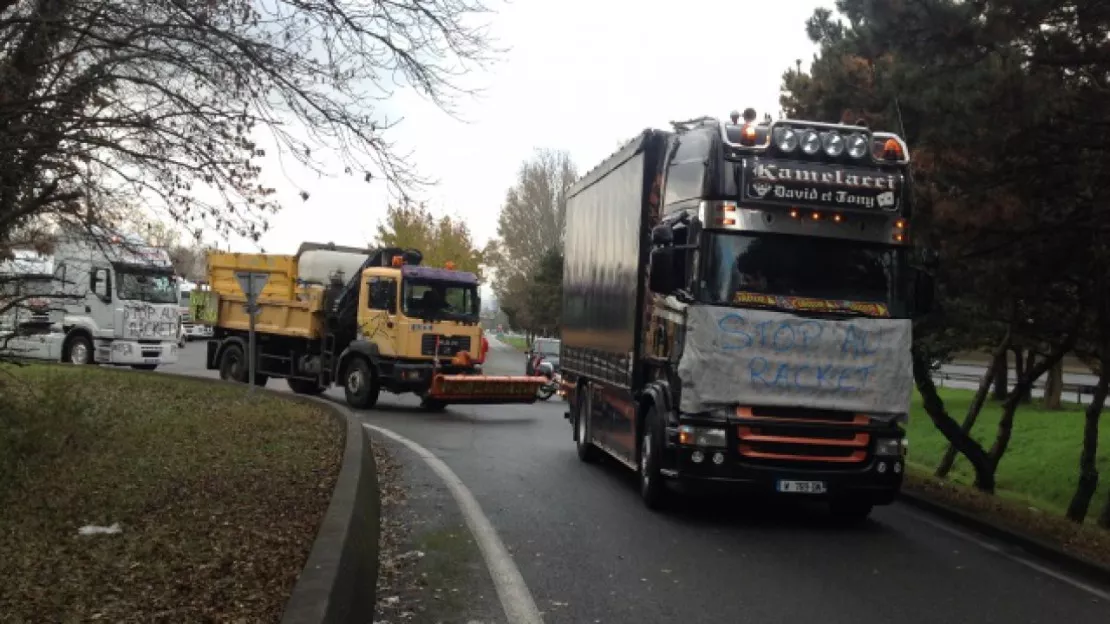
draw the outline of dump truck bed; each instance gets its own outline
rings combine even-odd
[[[249,330],[250,318],[246,310],[246,296],[236,276],[237,272],[267,273],[268,279],[258,298],[260,311],[255,323],[255,331],[294,337],[314,339],[322,337],[324,329],[324,289],[318,285],[302,286],[297,283],[298,267],[297,257],[292,255],[210,252],[208,256],[208,277],[211,290],[204,305],[205,309],[194,317],[203,323],[228,329]]]

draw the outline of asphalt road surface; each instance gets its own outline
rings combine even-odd
[[[864,527],[842,528],[830,522],[824,508],[799,505],[755,505],[742,500],[691,501],[680,510],[658,515],[641,505],[633,475],[611,461],[591,466],[578,461],[564,412],[566,404],[556,399],[528,406],[462,406],[437,415],[420,412],[414,398],[383,394],[376,409],[364,412],[366,421],[399,433],[434,453],[467,485],[507,548],[548,623],[648,623],[655,622],[860,624],[865,623],[1034,623],[1105,624],[1110,621],[1110,588],[1071,578],[1053,568],[902,504],[877,509]],[[522,374],[525,356],[492,339],[488,371],[495,374]],[[189,345],[180,364],[165,368],[166,372],[213,375],[203,370],[203,344]],[[396,452],[404,462],[422,462],[415,454],[399,448]]]

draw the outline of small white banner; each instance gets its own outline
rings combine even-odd
[[[698,412],[725,405],[768,406],[791,406],[876,413],[908,413],[914,384],[911,359],[912,321],[904,319],[853,318],[842,320],[808,318],[777,311],[692,305],[687,310],[685,346],[677,370],[682,383],[680,409],[685,412]]]

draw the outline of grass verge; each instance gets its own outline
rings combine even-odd
[[[967,461],[958,456],[947,481],[936,480],[932,475],[947,447],[947,441],[934,426],[921,405],[920,396],[915,392],[911,418],[908,426],[910,470],[906,484],[908,489],[1013,530],[1028,534],[1110,566],[1110,533],[1091,526],[1078,527],[1062,517],[1077,484],[1084,415],[1081,406],[1066,403],[1060,411],[1045,410],[1038,401],[1022,406],[1016,415],[1011,443],[997,471],[997,496],[985,496],[972,489],[973,473]],[[978,418],[973,437],[988,448],[993,443],[1001,413],[1001,404],[989,399]],[[962,420],[974,395],[972,391],[941,388],[940,395],[953,419]],[[1101,474],[1110,474],[1110,428],[1103,427],[1100,433],[1098,462]],[[1110,497],[1110,485],[1103,479],[1092,501],[1088,519],[1094,519]]]
[[[522,352],[527,351],[528,346],[527,341],[524,337],[516,336],[500,336],[499,339],[506,344]]]
[[[0,553],[0,611],[7,621],[277,621],[307,556],[329,501],[342,458],[344,428],[323,409],[263,393],[248,396],[243,388],[223,387],[196,380],[87,367],[35,366],[16,368],[0,367],[0,476]],[[79,527],[119,525],[117,534],[79,535]]]

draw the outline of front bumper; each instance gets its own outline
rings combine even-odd
[[[118,365],[167,365],[177,363],[179,356],[179,348],[176,342],[141,343],[137,341],[127,340],[96,340],[95,359],[98,363]]]
[[[743,445],[738,438],[744,427],[733,424],[726,427],[726,445],[722,447],[679,445],[677,428],[668,428],[663,454],[663,476],[681,489],[693,493],[714,493],[726,490],[809,499],[851,498],[867,500],[875,504],[889,504],[895,499],[901,487],[906,466],[904,455],[877,455],[875,451],[878,440],[902,439],[903,435],[899,429],[868,427],[858,430],[869,435],[869,441],[860,461],[836,463],[795,455],[788,458],[784,455],[774,460],[754,458],[741,452]],[[800,493],[780,490],[780,484],[785,481],[820,483],[821,491]]]
[[[211,326],[198,324],[183,324],[182,329],[182,333],[189,338],[211,338],[213,335],[213,331]]]

